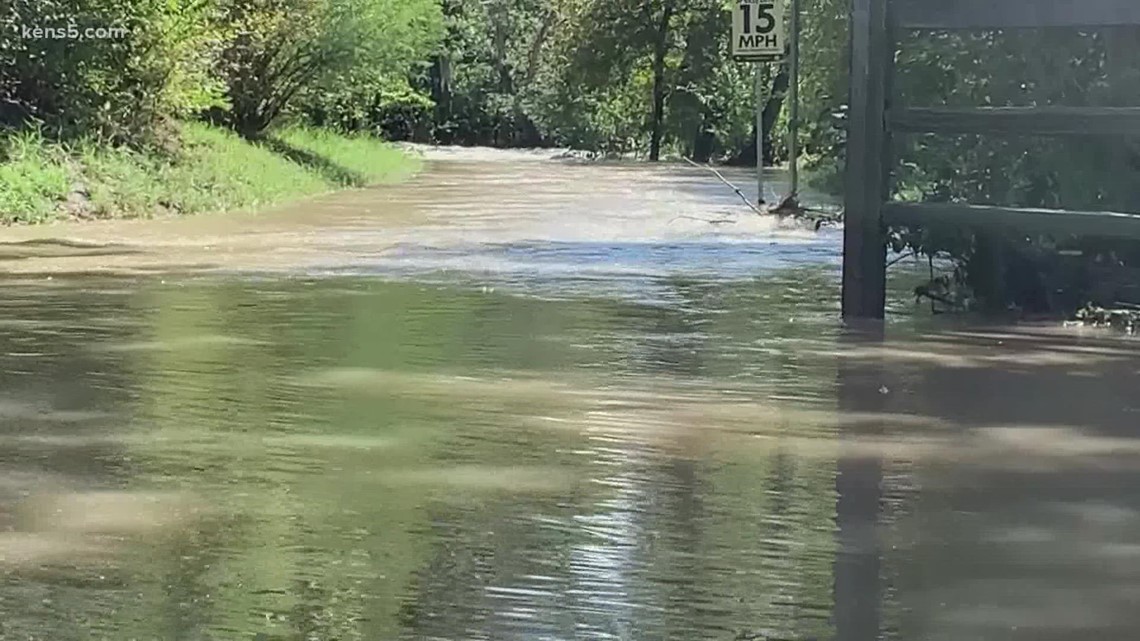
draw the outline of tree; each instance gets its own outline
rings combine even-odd
[[[655,32],[653,36],[653,88],[649,160],[654,162],[659,161],[662,141],[667,94],[666,79],[666,56],[671,52],[671,23],[679,8],[676,0],[659,0],[646,3],[646,12],[655,25]]]
[[[313,94],[324,91],[352,94],[364,90],[375,94],[386,79],[398,74],[433,48],[440,33],[438,8],[432,0],[222,0],[228,37],[218,70],[226,83],[230,110],[215,112],[243,136],[256,138],[276,121],[302,92]]]
[[[635,83],[639,81],[638,72],[648,72],[650,89],[648,103],[649,159],[655,161],[659,159],[665,132],[664,125],[671,78],[675,65],[669,56],[676,50],[676,34],[673,24],[678,12],[688,9],[683,0],[595,0],[585,3],[577,27],[576,49],[572,52],[570,78],[578,87],[595,91],[603,90],[607,85]]]
[[[434,122],[435,136],[441,141],[462,144],[486,144],[503,146],[538,145],[544,142],[534,122],[528,101],[534,94],[535,80],[540,71],[541,52],[555,30],[565,2],[540,0],[446,0],[443,5],[447,34],[440,49],[433,57],[429,76],[419,81],[419,86],[435,100]]]
[[[753,65],[736,63],[730,59],[726,12],[720,0],[689,0],[687,11],[680,14],[676,26],[683,39],[675,84],[669,96],[668,113],[668,127],[681,153],[703,162],[715,156],[731,155],[739,148],[755,149],[754,138],[750,141],[750,131],[754,128]],[[765,79],[777,86],[778,80],[767,77],[771,66],[764,64]],[[774,97],[782,95],[782,90],[775,86],[767,94]],[[772,101],[777,106],[771,116],[778,115],[780,102]],[[770,122],[767,131],[773,130]]]

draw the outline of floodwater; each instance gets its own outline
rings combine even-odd
[[[0,252],[6,277],[0,335],[0,639],[388,640],[399,639],[1132,640],[1140,626],[1140,386],[1138,343],[1091,330],[978,326],[923,314],[906,295],[908,273],[896,274],[885,341],[873,330],[845,330],[837,320],[839,232],[786,229],[746,214],[716,178],[693,168],[571,164],[528,153],[428,150],[428,169],[410,184],[336,195],[270,214],[10,230]]]

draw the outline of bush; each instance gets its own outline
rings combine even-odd
[[[39,122],[44,133],[60,140],[88,137],[119,143],[142,144],[153,141],[162,131],[162,123],[169,117],[193,113],[220,103],[222,85],[210,76],[219,40],[211,3],[198,0],[14,0],[0,20],[0,115],[0,125],[20,126]],[[24,37],[23,26],[56,30],[59,37]],[[89,37],[88,30],[98,30],[111,37]]]

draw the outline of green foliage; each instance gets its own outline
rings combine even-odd
[[[678,46],[681,52],[677,60],[675,87],[668,100],[668,115],[669,131],[675,138],[681,152],[703,160],[709,157],[729,155],[750,143],[755,121],[754,65],[731,63],[729,56],[729,43],[726,34],[726,15],[717,2],[705,2],[703,6],[691,5],[692,9],[681,16],[680,31],[687,36]]]
[[[67,192],[69,184],[68,172],[58,151],[44,146],[42,138],[37,132],[29,131],[0,140],[0,223],[37,222],[49,218],[55,208],[55,203],[62,200]]]
[[[303,153],[309,158],[320,158],[323,167],[333,166],[338,170],[334,172],[325,171],[324,175],[336,185],[346,187],[359,187],[397,180],[408,176],[417,166],[415,162],[396,148],[382,142],[374,137],[360,134],[344,135],[325,130],[303,127],[292,127],[282,131],[275,139],[292,149]]]
[[[91,136],[119,143],[147,142],[156,136],[165,117],[191,113],[219,103],[221,85],[209,75],[217,42],[211,3],[200,0],[13,0],[0,19],[0,125],[19,126],[38,121],[46,134],[61,138]],[[41,33],[26,33],[26,29],[42,29]]]
[[[428,76],[415,79],[418,87],[430,94],[437,104],[433,136],[440,141],[472,144],[531,145],[543,142],[530,119],[526,102],[532,93],[536,76],[542,69],[540,54],[553,35],[561,15],[558,4],[536,0],[446,0],[443,4],[446,32],[442,48],[434,58]]]
[[[80,144],[76,156],[90,194],[90,215],[97,217],[119,217],[148,216],[162,211],[188,214],[215,211],[249,209],[328,190],[329,186],[322,178],[273,153],[251,145],[232,133],[202,125],[188,125],[183,132],[184,144],[175,157],[166,157],[150,152],[142,152],[125,147],[108,147],[88,140]]]
[[[617,2],[588,1],[580,3],[578,14],[568,17],[569,24],[552,47],[548,59],[550,73],[544,78],[549,96],[538,102],[535,118],[553,139],[570,146],[582,146],[603,152],[624,153],[646,149],[652,111],[653,89],[652,51],[656,34],[652,33],[655,3],[647,3],[641,8],[631,0]],[[666,48],[675,47],[674,33],[666,33]],[[667,75],[675,71],[676,59],[666,60]]]
[[[7,222],[40,222],[68,214],[101,217],[149,216],[158,213],[192,213],[254,209],[336,189],[397,180],[415,170],[417,162],[389,144],[367,136],[344,136],[312,129],[290,128],[282,131],[278,140],[299,154],[291,156],[261,144],[253,144],[224,129],[192,123],[181,128],[182,147],[173,155],[121,146],[109,146],[90,138],[68,146],[47,142],[31,132],[4,139],[4,160],[0,164],[0,220]],[[79,202],[67,202],[72,184],[81,185],[84,193]]]
[[[248,137],[257,137],[285,113],[299,95],[305,94],[314,105],[356,103],[375,97],[395,70],[404,71],[412,62],[426,56],[438,37],[438,7],[430,0],[222,0],[228,37],[218,70],[226,82],[231,108],[220,116],[237,131]]]
[[[649,149],[656,128],[663,146],[684,154],[729,155],[747,143],[752,127],[752,65],[732,63],[728,57],[728,13],[722,0],[608,0],[565,0],[553,3],[534,0],[449,0],[443,5],[449,30],[443,51],[436,57],[429,78],[415,80],[437,102],[433,137],[442,142],[502,145],[562,145],[609,153],[641,153]],[[657,99],[662,102],[661,113],[655,118]]]
[[[176,196],[172,204],[179,210],[187,213],[258,208],[329,190],[331,186],[318,175],[269,151],[246,142],[234,134],[220,129],[194,124],[186,129],[186,146],[177,163],[166,168],[165,177]]]
[[[1011,106],[1064,105],[1123,106],[1140,104],[1139,30],[1118,29],[1095,32],[1022,31],[908,34],[900,44],[895,81],[896,103],[917,106]],[[1140,211],[1140,148],[1131,141],[1099,139],[1071,140],[1002,138],[975,136],[901,136],[894,139],[895,166],[892,197],[910,201],[949,201],[1029,207]],[[953,297],[997,312],[1012,307],[1033,312],[1071,310],[1092,299],[1107,306],[1120,299],[1135,300],[1136,292],[1129,293],[1129,272],[1140,259],[1136,245],[1088,238],[993,232],[952,226],[890,229],[891,249],[954,259],[955,267],[946,283],[959,290]],[[802,134],[814,185],[838,192],[843,165],[843,135],[831,118],[847,101],[847,0],[807,0],[803,15]]]
[[[428,141],[434,105],[430,98],[412,87],[406,78],[384,78],[344,85],[338,90],[315,91],[307,94],[300,101],[299,109],[301,118],[304,122],[341,131],[367,131],[390,139]]]
[[[206,111],[248,137],[258,136],[298,100],[316,106],[336,105],[345,110],[366,109],[392,86],[407,85],[406,76],[434,50],[443,28],[438,5],[432,0],[15,0],[0,12],[0,125],[17,126],[40,122],[46,134],[64,140],[91,136],[116,144],[169,143],[168,119],[191,117]]]
[[[848,64],[847,57],[849,0],[804,0],[801,18],[800,128],[801,146],[806,167],[816,176],[816,185],[833,194],[838,191],[838,176],[842,167],[843,139],[841,129],[836,126],[833,116],[848,102]]]
[[[86,140],[78,144],[76,157],[90,194],[90,214],[99,217],[111,217],[133,215],[149,215],[168,203],[164,199],[167,187],[162,178],[164,167],[162,160],[148,153],[140,152],[124,146],[107,146],[92,140]]]
[[[168,121],[204,113],[249,138],[261,137],[273,124],[289,118],[346,131],[368,131],[401,138],[500,145],[570,145],[608,152],[642,152],[654,142],[684,154],[730,155],[751,136],[751,67],[727,60],[727,12],[723,0],[443,0],[17,0],[3,16],[5,30],[0,35],[0,123],[17,126],[39,121],[49,136],[62,139],[92,138],[114,144],[178,146]],[[79,33],[89,27],[122,28],[113,38],[22,38],[20,26],[72,27]]]
[[[979,106],[1095,105],[1116,106],[1140,104],[1140,72],[1135,53],[1140,50],[1140,29],[1086,33],[1037,31],[948,34],[902,42],[897,83],[903,101],[911,104]],[[1130,141],[1105,139],[1067,140],[1009,139],[975,136],[913,136],[899,142],[900,163],[894,192],[900,198],[923,201],[953,201],[1026,207],[1140,211],[1140,148]],[[1140,249],[1135,244],[1071,236],[984,232],[967,228],[896,229],[896,244],[915,248],[927,254],[945,253],[959,259],[958,284],[967,287],[985,309],[1002,310],[1010,307],[1035,312],[1071,310],[1091,300],[1108,306],[1125,297],[1129,272],[1140,259]]]
[[[425,114],[430,113],[431,102],[424,94],[413,89],[409,83],[410,78],[422,76],[427,65],[425,61],[439,44],[444,32],[443,21],[438,4],[430,0],[398,1],[387,0],[381,3],[390,15],[377,19],[384,27],[386,33],[375,35],[384,47],[371,59],[329,75],[324,81],[306,85],[298,98],[299,108],[306,120],[322,126],[329,126],[342,130],[384,132],[391,130],[411,132],[417,127],[422,127]]]
[[[35,221],[60,215],[115,216],[254,207],[340,186],[360,186],[396,175],[406,164],[401,153],[366,137],[336,137],[302,129],[286,130],[276,138],[262,135],[297,102],[302,117],[330,113],[327,124],[349,131],[363,129],[365,120],[394,104],[412,116],[429,110],[428,100],[411,89],[407,79],[436,46],[444,26],[434,0],[17,0],[0,10],[0,136],[5,149],[0,169],[0,211],[6,220]],[[256,148],[209,127],[177,124],[206,112],[248,138],[263,139]]]

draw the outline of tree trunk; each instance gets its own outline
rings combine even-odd
[[[787,66],[782,64],[777,74],[774,78],[762,114],[762,118],[765,137],[764,144],[765,156],[764,160],[766,165],[774,164],[774,155],[773,134],[778,117],[783,107],[785,97],[789,88],[790,81]]]
[[[768,98],[765,104],[762,116],[765,134],[764,149],[765,153],[764,164],[769,165],[774,163],[774,148],[772,136],[775,125],[783,105],[785,96],[789,86],[789,77],[786,68],[782,68],[772,80],[772,84],[768,91]],[[756,166],[756,132],[753,124],[753,131],[746,145],[737,149],[729,162],[730,165],[743,166]]]
[[[494,29],[492,36],[493,67],[498,77],[498,92],[504,95],[514,95],[514,84],[510,66],[508,62],[508,38],[510,30],[510,15],[505,3],[501,2],[494,5],[489,13]]]
[[[703,121],[701,126],[695,134],[691,156],[694,161],[700,163],[705,163],[709,161],[713,155],[716,142],[715,134],[707,128],[706,124]]]
[[[649,159],[654,162],[659,161],[664,129],[664,112],[666,96],[665,79],[665,60],[668,50],[669,27],[674,11],[673,3],[670,1],[665,3],[659,25],[655,47],[653,65],[653,97],[650,150]]]

